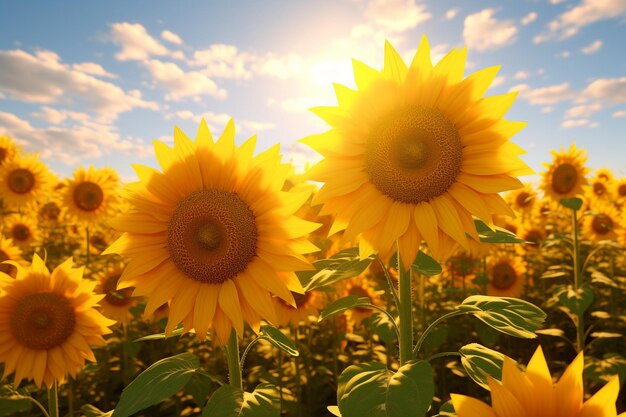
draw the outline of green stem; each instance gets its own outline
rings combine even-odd
[[[452,317],[459,316],[467,313],[459,310],[454,310],[438,318],[429,325],[423,333],[419,339],[415,347],[414,352],[415,356],[419,353],[420,349],[430,332],[442,322]]]
[[[57,383],[55,380],[53,384],[48,390],[48,417],[59,417],[58,396],[57,387]]]
[[[233,328],[230,335],[228,343],[226,346],[227,360],[229,376],[229,381],[230,385],[238,389],[242,389],[242,377],[240,361],[239,356],[239,350],[237,333],[235,329]]]
[[[574,290],[577,291],[582,287],[582,274],[580,268],[580,251],[578,237],[578,224],[577,211],[572,208],[572,229],[574,249],[574,255],[573,259],[574,263]],[[584,332],[584,312],[577,314],[576,326],[577,328],[577,351],[580,352],[584,350],[585,337]]]
[[[86,227],[86,266],[88,266],[90,262],[90,236],[89,229],[90,228]]]
[[[399,283],[399,328],[400,336],[399,340],[400,362],[401,366],[413,358],[413,331],[412,308],[411,272],[411,270],[405,271],[399,248],[398,249],[398,261]]]
[[[427,360],[429,362],[436,359],[444,357],[448,357],[453,356],[461,357],[461,354],[458,352],[439,352],[429,357]]]
[[[244,351],[241,357],[240,363],[242,368],[243,366],[246,358],[248,354],[251,349],[256,343],[265,337],[260,335],[254,338],[248,345]]]
[[[395,319],[391,313],[383,308],[372,304],[368,304],[367,307],[378,311],[386,315],[389,319],[395,331],[397,339],[399,340],[400,336],[400,330],[397,324],[396,323]]]
[[[397,310],[399,311],[399,304],[398,295],[392,279],[387,268],[385,264],[378,254],[375,256],[380,264],[385,276],[393,299]]]

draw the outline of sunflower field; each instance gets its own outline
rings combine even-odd
[[[9,135],[0,137],[0,196],[3,208],[0,244],[0,417],[261,416],[425,417],[626,417],[626,395],[620,388],[626,376],[626,181],[607,169],[589,170],[586,151],[573,145],[548,154],[540,180],[527,184],[518,178],[534,173],[520,158],[526,151],[509,140],[527,124],[504,119],[517,94],[485,95],[499,70],[493,66],[465,75],[466,49],[453,49],[433,66],[429,42],[424,36],[412,61],[408,64],[387,41],[381,71],[354,60],[355,89],[334,85],[338,105],[311,109],[328,125],[327,130],[300,140],[324,157],[302,174],[282,161],[279,145],[257,153],[255,136],[236,145],[233,119],[222,132],[211,132],[203,119],[194,137],[174,127],[174,147],[155,139],[153,148],[159,166],[133,165],[138,181],[122,184],[114,169],[78,166],[70,178],[56,178],[37,155],[25,153]]]

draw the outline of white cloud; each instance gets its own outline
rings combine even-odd
[[[574,120],[566,120],[561,123],[562,127],[567,129],[575,127],[589,126],[590,122],[588,119],[576,119]]]
[[[459,8],[453,8],[446,11],[445,17],[447,20],[451,20],[455,18],[458,14],[460,10]]]
[[[415,0],[371,0],[368,5],[365,14],[366,18],[389,31],[394,32],[402,32],[414,28],[419,24],[433,17],[427,10],[426,6],[422,4],[417,5]]]
[[[496,76],[492,83],[491,82],[490,88],[494,88],[499,86],[505,83],[506,79],[506,77],[504,76]]]
[[[204,112],[200,114],[197,114],[189,110],[180,110],[166,115],[165,118],[168,120],[174,119],[187,120],[193,120],[197,125],[204,118],[210,130],[214,136],[219,135],[227,123],[231,118],[231,116],[225,113]],[[249,120],[240,120],[234,119],[237,132],[238,131],[243,131],[252,134],[273,129],[276,127],[275,124],[268,122],[261,122]]]
[[[530,12],[528,15],[524,16],[521,20],[522,25],[527,25],[535,21],[537,17],[538,16],[536,12]]]
[[[549,0],[552,5],[555,5],[560,4],[568,0]]]
[[[90,62],[86,62],[78,64],[73,64],[71,67],[77,71],[93,75],[98,76],[109,78],[117,78],[117,76],[107,71],[100,65],[96,63]]]
[[[63,109],[60,110],[46,106],[43,106],[40,112],[30,114],[35,118],[45,121],[51,124],[58,125],[62,123],[67,120],[71,120],[75,121],[84,122],[88,121],[90,118],[89,114],[81,112],[77,112]]]
[[[603,103],[612,104],[617,104],[626,103],[626,77],[620,77],[622,78],[599,79],[592,82],[583,90],[582,95],[583,98],[597,100]]]
[[[617,118],[626,118],[626,110],[619,110],[621,111],[616,111],[612,113],[612,117]]]
[[[153,60],[144,61],[144,64],[152,76],[156,84],[160,87],[165,88],[169,92],[165,95],[166,100],[181,100],[185,98],[192,97],[196,100],[200,100],[200,96],[205,95],[221,99],[226,98],[227,94],[226,90],[219,88],[215,82],[204,74],[197,71],[186,72],[175,63]]]
[[[518,71],[514,74],[514,78],[517,80],[523,80],[529,77],[529,73],[525,71],[521,70],[519,71]]]
[[[106,81],[101,80],[62,63],[58,55],[50,51],[38,51],[33,55],[19,49],[11,51],[0,51],[0,90],[16,99],[29,102],[44,103],[59,103],[80,105],[83,109],[98,113],[102,119],[113,120],[121,113],[130,111],[134,108],[145,108],[158,111],[157,103],[143,100],[135,95],[126,92],[116,85]]]
[[[168,54],[168,49],[157,40],[151,36],[141,24],[135,23],[122,22],[112,24],[111,29],[110,38],[112,42],[121,46],[122,50],[115,55],[116,59],[120,61],[135,60],[145,60],[153,56],[163,56]]]
[[[542,114],[543,113],[549,113],[553,111],[555,109],[551,106],[546,106],[541,109]]]
[[[190,65],[195,66],[202,67],[202,71],[208,76],[231,79],[249,79],[252,75],[249,66],[256,58],[251,54],[239,52],[236,46],[223,44],[212,44],[209,48],[201,50],[195,51],[193,55],[194,60],[190,61]]]
[[[568,51],[564,51],[557,55],[557,57],[565,59],[569,58],[571,55],[572,54]]]
[[[290,54],[282,56],[277,56],[270,54],[255,65],[256,70],[261,74],[276,77],[282,79],[289,78],[295,76],[302,76],[309,69],[304,58],[302,56],[295,54]]]
[[[181,45],[184,43],[183,42],[180,36],[168,30],[164,30],[161,34],[161,38],[166,41],[177,45]]]
[[[493,17],[495,13],[495,9],[489,8],[476,13],[469,15],[465,18],[464,24],[463,37],[465,42],[469,47],[480,51],[497,49],[498,48],[515,41],[518,30],[512,20],[498,20]]]
[[[570,88],[569,83],[566,83],[533,89],[527,84],[521,84],[513,87],[508,91],[519,91],[520,97],[524,98],[532,105],[542,105],[542,106],[555,104],[559,102],[571,99],[574,97],[574,93]]]
[[[587,46],[582,48],[581,51],[584,54],[592,54],[598,51],[602,47],[603,43],[601,40],[597,40]]]
[[[570,119],[580,117],[588,117],[595,113],[596,113],[602,109],[601,105],[597,103],[587,105],[579,105],[571,108],[567,110],[564,117]]]

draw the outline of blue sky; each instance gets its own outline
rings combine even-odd
[[[200,118],[204,116],[216,137],[231,115],[238,126],[238,143],[256,132],[260,151],[279,141],[286,157],[299,167],[317,158],[314,152],[296,143],[299,138],[325,130],[325,125],[306,109],[333,103],[332,81],[352,86],[351,59],[356,58],[375,68],[381,68],[384,40],[389,39],[406,60],[410,60],[423,34],[429,37],[435,61],[454,46],[469,46],[467,74],[489,65],[502,64],[501,72],[489,92],[494,95],[514,89],[521,92],[507,118],[528,121],[528,127],[513,139],[529,152],[524,158],[537,172],[543,169],[540,162],[550,160],[549,150],[575,142],[588,150],[590,168],[606,166],[626,176],[626,0],[438,1],[392,0],[243,1],[210,2],[206,1],[61,2],[0,0],[0,132],[15,138],[27,151],[38,152],[57,174],[67,176],[79,165],[112,166],[128,181],[134,179],[130,163],[154,164],[151,139],[170,140],[175,124],[193,137]]]

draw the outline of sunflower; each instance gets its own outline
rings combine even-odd
[[[17,208],[34,203],[47,192],[54,178],[49,172],[45,164],[38,160],[38,155],[32,155],[20,156],[16,155],[11,158],[5,159],[3,164],[0,167],[0,196],[8,208]]]
[[[0,135],[0,165],[2,165],[5,160],[11,159],[14,155],[18,154],[20,150],[13,140],[13,139],[5,135]]]
[[[502,252],[492,256],[488,263],[487,269],[487,273],[489,280],[487,287],[487,294],[491,296],[512,297],[518,297],[522,294],[525,283],[526,268],[521,257]]]
[[[622,234],[623,224],[622,217],[619,212],[614,206],[607,202],[595,201],[591,208],[592,214],[588,214],[583,221],[583,235],[593,241],[596,242],[604,240],[616,240],[618,236]]]
[[[588,191],[589,196],[592,198],[609,201],[611,198],[611,192],[613,184],[614,177],[611,171],[607,168],[601,168],[596,171],[589,188]]]
[[[384,69],[380,72],[354,60],[354,73],[357,91],[335,84],[338,107],[319,107],[311,109],[331,126],[333,130],[301,140],[326,157],[310,171],[310,178],[325,183],[313,201],[326,204],[321,214],[333,213],[337,216],[332,231],[346,229],[346,240],[352,240],[360,234],[360,253],[363,258],[377,251],[385,259],[393,252],[397,241],[407,270],[417,254],[423,238],[437,258],[443,258],[445,235],[467,248],[467,235],[476,236],[473,215],[491,224],[491,213],[514,214],[497,192],[522,187],[516,176],[533,173],[518,157],[524,151],[508,139],[524,127],[525,123],[508,121],[501,119],[515,100],[516,93],[487,97],[482,97],[498,72],[499,67],[487,68],[463,79],[467,51],[454,49],[433,67],[430,60],[430,45],[424,36],[409,69],[390,44],[385,44]]]
[[[253,158],[256,137],[252,137],[237,149],[234,141],[235,131],[232,119],[215,144],[206,125],[202,120],[195,143],[176,127],[173,149],[158,141],[154,142],[157,158],[164,172],[139,165],[133,166],[141,181],[127,185],[126,193],[133,210],[110,223],[113,227],[125,233],[103,253],[120,253],[131,259],[120,279],[119,288],[135,286],[134,295],[148,298],[146,310],[148,316],[164,303],[170,301],[170,314],[166,329],[168,335],[178,323],[183,322],[185,331],[194,328],[199,338],[204,339],[210,326],[218,343],[226,343],[233,327],[241,337],[245,321],[258,331],[261,318],[276,321],[271,293],[292,305],[296,305],[291,291],[304,292],[294,272],[313,268],[301,254],[319,250],[304,237],[319,226],[292,215],[310,197],[308,192],[281,191],[289,169],[281,163],[277,145]]]
[[[343,297],[355,295],[359,297],[368,297],[371,303],[378,306],[382,306],[383,303],[381,297],[384,292],[375,290],[374,284],[363,275],[361,275],[349,280],[339,283],[339,293],[341,297]],[[351,331],[356,327],[360,326],[361,322],[372,315],[375,310],[358,307],[348,310],[344,313],[346,317],[348,329]]]
[[[626,203],[626,177],[613,181],[612,191],[613,197],[618,204],[623,205]]]
[[[5,236],[12,239],[15,244],[25,251],[39,244],[40,242],[40,233],[34,220],[29,216],[21,214],[11,214],[4,219],[4,232]]]
[[[17,269],[16,279],[9,278],[6,274],[0,273],[0,282],[3,292],[0,298],[0,363],[4,363],[4,378],[15,371],[15,387],[24,379],[32,379],[39,388],[43,383],[50,388],[54,382],[64,380],[68,373],[74,377],[83,368],[85,360],[96,361],[89,345],[106,345],[102,335],[111,333],[107,327],[115,323],[98,313],[93,306],[103,297],[92,293],[96,283],[82,278],[83,268],[73,269],[71,257],[50,273],[41,258],[34,254],[32,265],[28,268],[23,268],[17,263],[12,263]]]
[[[12,239],[0,235],[0,272],[4,273],[13,277],[14,277],[17,271],[15,267],[10,263],[2,263],[5,261],[12,261],[17,263],[21,265],[25,262],[22,257],[22,251],[19,247],[14,245]],[[0,290],[1,293],[1,287]]]
[[[117,289],[119,278],[123,272],[125,266],[121,263],[118,263],[109,265],[104,269],[95,275],[98,284],[96,288],[96,292],[106,295],[99,303],[99,309],[103,315],[114,320],[123,325],[127,324],[129,320],[133,317],[130,311],[131,308],[137,304],[137,299],[132,297],[132,288]]]
[[[524,416],[559,417],[626,417],[626,412],[617,416],[616,403],[620,387],[619,378],[615,376],[593,396],[583,403],[583,382],[582,378],[584,365],[583,353],[580,352],[566,370],[556,385],[553,382],[542,350],[539,345],[523,373],[516,362],[505,356],[501,382],[489,377],[489,385],[491,392],[491,407],[476,399],[462,395],[451,394],[452,401],[457,417],[520,417]]]
[[[62,209],[56,201],[48,201],[40,206],[38,212],[38,216],[40,221],[48,223],[54,223],[59,221]]]
[[[293,293],[296,306],[294,307],[277,297],[273,297],[275,310],[277,319],[276,324],[283,326],[292,325],[297,326],[301,323],[306,323],[309,316],[318,316],[320,310],[325,306],[325,299],[324,294],[319,291],[310,291],[303,294]]]
[[[109,168],[96,169],[91,165],[86,171],[83,167],[79,167],[74,173],[73,179],[68,179],[62,192],[62,197],[63,205],[69,218],[74,219],[83,224],[92,225],[110,217],[115,209],[117,202],[117,189],[119,184],[119,180],[116,172]]]
[[[531,185],[526,183],[523,188],[509,192],[506,197],[507,202],[509,203],[515,212],[521,213],[524,217],[528,217],[531,213],[537,199],[537,193]]]
[[[569,149],[566,151],[561,147],[561,152],[551,151],[553,158],[553,163],[543,163],[549,169],[543,173],[542,186],[545,195],[558,202],[562,199],[571,198],[583,194],[584,188],[588,183],[586,176],[589,171],[584,165],[587,160],[585,149],[577,149],[573,142]]]

